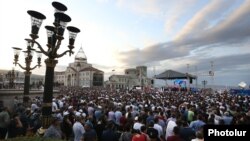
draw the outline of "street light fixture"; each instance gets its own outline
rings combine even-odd
[[[6,77],[6,78],[9,82],[9,86],[7,87],[11,88],[15,88],[15,84],[14,86],[15,82],[15,80],[18,76],[18,72],[15,72],[14,67],[12,70],[8,71],[5,77]]]
[[[71,26],[67,27],[67,23],[71,21],[70,17],[64,13],[67,9],[68,8],[64,5],[58,2],[52,2],[52,5],[55,9],[53,26],[45,26],[45,27],[47,31],[47,49],[45,50],[36,40],[38,37],[38,31],[43,19],[45,19],[44,15],[36,11],[30,11],[29,9],[28,13],[31,17],[31,19],[35,19],[37,20],[32,20],[32,31],[30,35],[31,39],[26,39],[29,41],[34,45],[35,43],[42,53],[48,57],[45,61],[46,67],[45,80],[43,97],[42,112],[42,127],[47,129],[51,122],[52,108],[53,87],[54,75],[54,69],[56,65],[59,62],[56,59],[61,57],[68,53],[70,57],[73,52],[74,44],[76,36],[80,31],[78,28]],[[69,41],[68,50],[64,51],[63,53],[59,54],[57,52],[61,45],[62,40],[64,39],[63,35],[66,28],[66,26],[69,33]]]
[[[31,32],[30,37],[31,35],[32,39],[34,39],[38,38],[38,35],[37,35],[39,31],[41,25],[44,19],[46,19],[46,17],[42,14],[36,11],[30,10],[26,12],[31,16],[31,22],[32,26],[31,28]]]
[[[34,69],[41,66],[41,53],[37,52],[37,61],[38,59],[37,65],[36,65],[33,67],[31,67],[31,63],[34,55],[35,49],[31,48],[33,47],[32,41],[31,43],[28,39],[24,39],[27,41],[27,50],[25,51],[23,51],[25,58],[25,66],[23,66],[19,63],[17,62],[20,60],[18,60],[21,49],[22,50],[21,48],[13,47],[14,51],[14,60],[13,64],[17,65],[24,70],[25,70],[24,75],[25,73],[24,88],[24,93],[23,102],[25,106],[28,106],[29,96],[28,98],[29,93],[30,81],[31,70],[35,70]]]

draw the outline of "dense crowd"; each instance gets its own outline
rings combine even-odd
[[[196,141],[203,140],[203,126],[207,124],[221,125],[242,124],[250,124],[250,96],[232,95],[226,92],[220,93],[204,90],[194,94],[184,91],[167,91],[163,92],[155,90],[151,90],[146,92],[138,91],[132,91],[128,92],[124,91],[112,91],[102,88],[88,88],[62,87],[58,95],[53,98],[52,106],[53,118],[52,122],[49,128],[45,131],[41,126],[41,110],[42,98],[38,97],[34,98],[30,107],[24,107],[17,97],[13,101],[14,106],[11,111],[5,107],[1,107],[0,116],[0,139],[11,138],[21,136],[32,136],[36,135],[45,138],[50,138],[79,141],[192,141]]]

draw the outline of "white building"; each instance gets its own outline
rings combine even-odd
[[[146,88],[153,87],[153,79],[147,77],[147,67],[145,66],[136,66],[138,67],[134,68],[125,69],[125,74],[123,75],[111,75],[106,83],[107,87],[109,87],[112,89],[131,89],[136,86]]]
[[[99,86],[103,86],[104,72],[93,67],[92,68],[92,64],[88,64],[87,62],[87,58],[82,48],[82,46],[75,57],[75,61],[74,62],[69,64],[66,70],[61,72],[55,72],[54,77],[54,82],[65,86],[75,86],[86,87]]]

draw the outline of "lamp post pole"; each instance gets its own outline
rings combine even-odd
[[[47,58],[45,61],[46,66],[45,79],[43,98],[42,111],[42,127],[46,129],[47,128],[48,128],[51,122],[52,114],[52,105],[53,89],[54,73],[54,69],[56,65],[58,62],[56,59],[61,57],[68,53],[69,53],[69,55],[73,54],[73,51],[75,39],[77,35],[80,31],[78,28],[72,26],[68,26],[67,28],[69,32],[69,43],[68,47],[69,49],[60,54],[57,52],[61,45],[62,41],[64,38],[63,36],[67,23],[71,21],[71,18],[67,15],[63,13],[67,10],[67,7],[64,5],[58,2],[52,2],[52,6],[56,9],[54,15],[55,19],[53,23],[54,26],[45,26],[47,33],[48,37],[47,42],[47,50],[44,49],[36,40],[38,37],[38,32],[43,20],[46,18],[44,15],[36,11],[29,10],[28,13],[31,17],[32,21],[32,28],[30,36],[32,38],[27,40],[34,44],[36,44],[39,49]]]

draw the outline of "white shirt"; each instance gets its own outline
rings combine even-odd
[[[84,127],[83,126],[80,122],[76,121],[73,126],[74,137],[74,141],[81,141],[82,138],[84,133],[85,133]]]
[[[90,106],[89,106],[87,110],[88,110],[88,114],[92,116],[94,114],[93,111],[94,113],[94,108]]]
[[[141,131],[141,126],[142,126],[144,125],[138,122],[135,122],[133,126],[133,129]]]
[[[58,110],[58,106],[57,106],[56,102],[52,102],[52,112],[54,112]]]
[[[178,125],[174,122],[175,121],[170,120],[167,125],[165,139],[166,139],[166,141],[169,136],[173,136],[174,135],[173,130],[174,127]]]
[[[158,131],[158,137],[161,138],[159,137],[163,135],[163,131],[162,127],[158,124],[154,124],[154,127],[152,127]]]
[[[59,108],[62,108],[64,104],[61,100],[58,100],[59,106]]]
[[[33,103],[31,106],[31,112],[34,112],[35,109],[40,108],[36,105],[38,104]]]

